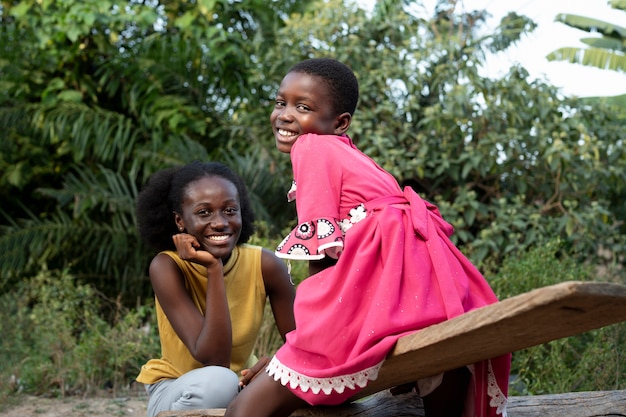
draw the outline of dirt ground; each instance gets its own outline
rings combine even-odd
[[[56,398],[46,398],[30,396],[21,396],[17,404],[9,406],[2,406],[0,413],[0,417],[124,417],[146,417],[147,397],[138,395],[113,397],[105,395],[91,398],[74,397]]]

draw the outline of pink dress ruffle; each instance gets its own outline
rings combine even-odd
[[[448,239],[454,230],[440,215],[436,207],[422,199],[410,188],[400,189],[394,178],[357,149],[347,137],[304,135],[298,139],[291,151],[299,225],[279,244],[276,255],[289,259],[318,259],[327,255],[338,259],[336,265],[306,279],[298,287],[295,305],[296,329],[288,334],[286,343],[276,354],[267,369],[268,373],[311,405],[343,403],[377,377],[379,368],[399,337],[497,301],[496,296],[480,273]],[[467,417],[505,415],[510,355],[471,365],[473,377],[465,413]]]

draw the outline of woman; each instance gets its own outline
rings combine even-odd
[[[161,411],[226,407],[239,391],[238,372],[254,363],[253,348],[261,326],[265,302],[269,298],[277,326],[282,337],[295,328],[293,313],[294,289],[284,262],[269,251],[246,243],[254,231],[254,217],[243,181],[228,167],[219,163],[194,162],[187,165],[159,171],[152,176],[138,197],[137,214],[140,235],[143,240],[159,251],[150,264],[149,273],[156,300],[156,308],[161,347],[161,358],[149,360],[142,368],[137,381],[144,383],[149,394],[147,417],[154,417]]]

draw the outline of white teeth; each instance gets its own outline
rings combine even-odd
[[[289,131],[284,130],[282,129],[278,129],[278,133],[283,136],[296,136],[296,133]]]
[[[219,241],[223,241],[228,239],[229,237],[229,235],[222,235],[220,236],[209,236],[208,239],[210,240]]]

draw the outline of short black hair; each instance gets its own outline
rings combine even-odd
[[[333,110],[338,114],[347,112],[352,116],[355,112],[359,97],[359,88],[358,81],[353,71],[346,65],[339,61],[329,58],[313,58],[299,62],[289,69],[288,73],[304,73],[322,78],[328,86],[333,97]]]
[[[181,212],[183,197],[187,187],[191,183],[201,178],[215,176],[223,178],[234,184],[239,196],[242,220],[242,229],[237,244],[246,243],[255,231],[254,226],[255,217],[244,182],[230,167],[218,162],[207,162],[195,161],[185,165],[164,169],[153,174],[139,194],[137,199],[136,212],[139,234],[143,241],[159,251],[170,250],[177,250],[171,237],[179,232],[174,220],[173,212]]]

